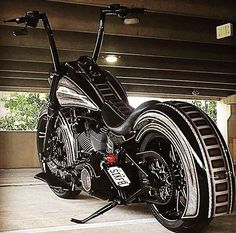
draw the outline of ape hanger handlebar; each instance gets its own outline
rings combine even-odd
[[[44,16],[44,14],[41,14],[37,11],[30,11],[26,13],[25,16],[21,17],[8,20],[4,21],[5,23],[8,22],[16,22],[18,24],[26,23],[28,25],[26,26],[37,27],[37,25],[39,21],[40,18],[41,20]]]
[[[17,30],[12,34],[17,35],[25,35],[27,31],[27,26],[33,27],[37,27],[39,20],[42,20],[44,27],[48,37],[50,48],[51,55],[54,68],[56,74],[55,75],[52,81],[50,92],[50,108],[54,114],[54,108],[56,109],[58,105],[58,101],[56,96],[57,84],[59,81],[62,74],[58,53],[55,42],[53,33],[50,26],[46,13],[40,13],[37,11],[29,11],[22,17],[17,18],[4,21],[5,22],[14,22],[18,24],[26,23],[24,29]],[[101,9],[99,26],[96,43],[92,57],[95,63],[96,62],[100,52],[104,35],[104,31],[105,17],[107,15],[115,15],[122,19],[125,19],[127,15],[133,13],[137,14],[141,13],[145,13],[145,9],[141,8],[128,8],[117,4],[115,5],[111,5],[107,8],[103,8]]]
[[[99,28],[98,29],[97,38],[95,46],[92,57],[95,62],[97,61],[101,48],[103,40],[104,35],[105,19],[106,15],[115,15],[122,19],[124,19],[130,14],[143,14],[147,11],[146,10],[145,8],[130,8],[117,4],[113,4],[106,8],[102,8],[100,14]]]
[[[101,14],[112,15],[116,15],[121,18],[123,18],[127,16],[129,14],[142,14],[146,12],[146,9],[144,8],[130,8],[123,6],[122,6],[118,4],[113,4],[106,8],[102,8],[101,10]]]
[[[17,36],[18,35],[23,35],[22,31],[23,32],[25,32],[27,27],[27,26],[34,27],[34,28],[37,27],[39,20],[42,20],[44,27],[48,37],[50,48],[52,60],[54,66],[54,70],[57,72],[61,71],[60,70],[60,63],[58,54],[54,38],[47,16],[45,13],[39,13],[39,11],[30,11],[26,13],[25,16],[12,19],[4,21],[5,23],[8,22],[14,22],[18,24],[22,24],[25,23],[25,25],[24,29],[19,30],[15,30],[13,33],[13,35]]]
[[[54,67],[55,71],[58,72],[60,71],[60,63],[56,46],[53,34],[46,14],[45,13],[41,13],[38,11],[30,11],[25,14],[25,16],[12,19],[4,21],[5,23],[8,22],[14,22],[18,24],[22,24],[25,23],[25,25],[24,29],[17,30],[13,33],[15,36],[20,35],[25,35],[27,31],[27,26],[33,27],[37,27],[39,20],[42,20],[45,30],[46,30],[49,42],[52,60]],[[97,37],[97,39],[93,53],[92,57],[95,62],[96,62],[100,52],[103,40],[104,35],[104,31],[105,19],[106,15],[115,15],[122,19],[126,18],[128,14],[142,14],[146,12],[147,11],[143,8],[130,8],[117,4],[113,4],[106,8],[102,8],[100,14],[100,19]]]

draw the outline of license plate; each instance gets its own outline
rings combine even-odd
[[[131,182],[130,181],[126,174],[125,173],[122,168],[116,166],[108,168],[108,172],[113,180],[117,186],[124,187],[129,186]]]

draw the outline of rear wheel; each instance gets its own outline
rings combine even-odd
[[[153,158],[146,161],[150,172],[150,183],[153,188],[152,198],[154,198],[163,205],[153,204],[149,205],[153,214],[159,222],[171,231],[180,232],[198,232],[210,223],[212,220],[207,218],[207,209],[203,210],[198,217],[194,221],[188,220],[183,220],[182,217],[187,206],[187,197],[189,194],[189,189],[186,177],[186,172],[176,149],[169,139],[160,133],[152,133],[147,135],[143,143],[142,148],[146,151],[153,152]],[[202,201],[204,201],[209,197],[201,195]],[[203,186],[207,187],[203,184]]]
[[[37,131],[37,142],[38,156],[41,167],[45,173],[45,168],[42,163],[46,163],[47,168],[50,172],[66,181],[67,183],[71,185],[71,174],[67,171],[70,164],[70,158],[68,154],[70,153],[70,147],[69,142],[70,144],[69,138],[68,140],[66,129],[62,127],[63,121],[59,116],[55,123],[52,135],[49,139],[50,140],[48,151],[50,151],[50,158],[44,158],[42,155],[44,144],[44,140],[46,132],[47,118],[47,110],[45,107],[42,111],[39,117]],[[73,199],[77,197],[81,191],[79,190],[65,190],[58,188],[50,187],[52,190],[58,197],[68,199]]]
[[[151,204],[151,209],[153,214],[159,222],[171,231],[184,233],[191,232],[199,232],[210,223],[213,217],[222,214],[226,214],[231,211],[233,199],[232,179],[227,171],[230,171],[229,162],[227,155],[227,149],[222,146],[222,139],[216,131],[214,127],[207,117],[197,108],[187,103],[175,102],[169,102],[155,106],[155,110],[144,114],[137,120],[136,127],[140,129],[136,139],[140,144],[140,151],[154,151],[158,156],[154,156],[152,160],[147,161],[150,173],[155,175],[150,176],[150,184],[156,191],[156,197],[152,194],[158,202],[162,201],[166,204]],[[216,196],[222,197],[223,193],[227,199],[222,200]],[[159,155],[163,159],[158,159]]]

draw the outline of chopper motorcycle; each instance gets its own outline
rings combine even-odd
[[[25,28],[15,31],[15,35],[25,34],[27,26],[37,27],[39,20],[43,22],[49,41],[53,65],[49,79],[50,85],[49,104],[39,115],[37,133],[38,157],[43,171],[34,177],[45,181],[56,195],[62,198],[76,198],[83,191],[108,201],[108,204],[83,220],[71,219],[74,223],[84,223],[102,214],[118,205],[128,205],[132,203],[147,203],[156,219],[164,226],[173,232],[198,232],[211,222],[214,217],[231,213],[233,209],[234,195],[234,170],[231,157],[224,140],[218,129],[211,119],[200,109],[188,103],[176,101],[161,102],[152,100],[144,103],[134,110],[129,104],[126,93],[116,77],[99,67],[96,62],[100,52],[104,34],[105,17],[109,15],[117,16],[125,21],[127,15],[144,13],[146,9],[136,8],[128,8],[117,4],[101,9],[99,26],[96,44],[92,57],[83,56],[75,61],[60,63],[52,31],[46,14],[35,11],[28,12],[22,17],[5,21],[25,24]]]

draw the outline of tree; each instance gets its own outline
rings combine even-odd
[[[196,106],[202,110],[206,113],[207,113],[207,115],[211,117],[211,118],[216,124],[217,120],[217,114],[216,101],[209,101],[205,100],[203,101],[197,100],[193,100],[195,101],[191,101],[192,104]]]
[[[0,100],[4,102],[5,107],[8,111],[8,114],[4,117],[0,118],[0,130],[32,130],[36,129],[38,115],[40,111],[47,103],[47,95],[43,94],[35,93],[12,93],[7,97],[5,97]],[[214,122],[216,122],[216,101],[206,101],[194,100],[190,102],[204,111],[211,117]]]
[[[36,129],[38,115],[43,106],[45,106],[47,102],[47,98],[45,94],[33,93],[11,93],[9,97],[5,97],[0,100],[4,102],[4,105],[8,112],[4,117],[0,118],[0,129],[3,130],[32,130]]]

